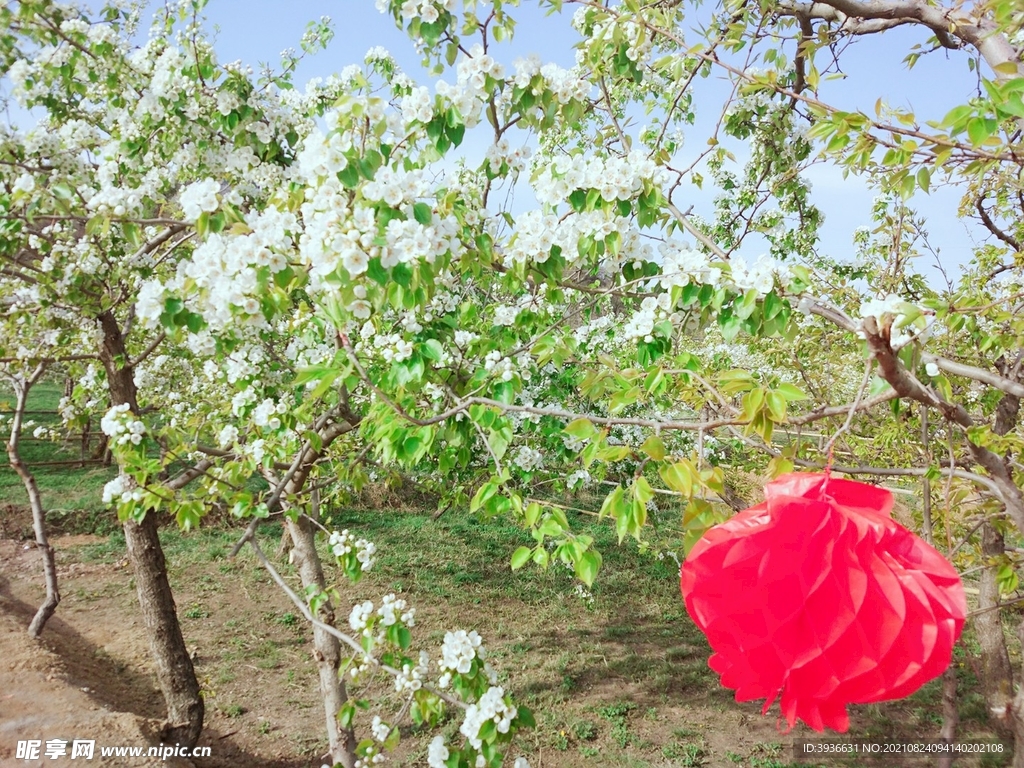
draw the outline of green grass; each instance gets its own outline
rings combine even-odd
[[[566,597],[565,585],[571,582],[571,574],[559,563],[545,571],[531,566],[516,573],[511,572],[508,563],[511,553],[517,546],[534,544],[529,534],[516,524],[504,519],[484,521],[465,513],[450,511],[434,522],[429,514],[401,513],[389,514],[378,511],[335,511],[327,522],[328,527],[353,529],[376,543],[380,552],[375,574],[386,574],[392,588],[474,603],[484,596],[503,595],[537,605]],[[604,565],[593,591],[595,599],[628,592],[638,601],[664,597],[666,581],[677,578],[675,565],[637,554],[634,548],[618,545],[613,527],[580,517],[572,521],[576,531],[593,536],[604,557]],[[626,638],[635,630],[630,624],[608,627],[607,632]]]
[[[631,545],[619,546],[612,528],[582,516],[572,521],[579,531],[594,536],[605,557],[590,609],[572,594],[572,577],[561,565],[512,573],[507,561],[514,548],[531,540],[525,532],[505,520],[481,520],[463,510],[451,510],[435,521],[426,513],[337,510],[326,521],[329,528],[348,528],[378,544],[380,560],[356,587],[349,586],[331,566],[326,547],[322,551],[329,580],[338,586],[345,603],[399,591],[420,611],[414,642],[425,649],[438,644],[447,628],[477,628],[485,638],[493,662],[519,699],[538,713],[537,743],[559,756],[597,766],[685,766],[734,765],[738,768],[796,768],[790,746],[775,742],[729,744],[729,750],[712,749],[713,726],[678,719],[667,729],[662,723],[666,707],[699,707],[705,714],[737,707],[707,666],[708,646],[681,606],[675,565],[640,553]],[[219,615],[218,603],[240,587],[253,594],[275,589],[249,551],[230,561],[226,557],[242,530],[208,527],[185,533],[167,525],[160,531],[174,583],[190,590],[179,606],[185,627],[213,621],[224,633],[204,647],[213,659],[208,679],[215,688],[232,684],[237,668],[248,667],[292,681],[294,665],[305,656],[308,631],[298,612],[287,607],[260,607],[242,624]],[[912,738],[934,732],[939,690],[933,683],[900,703],[854,708],[858,738]],[[117,530],[102,541],[76,548],[80,560],[118,563],[124,556],[124,538]],[[281,523],[267,522],[258,531],[263,550],[273,557],[281,534]],[[964,667],[960,702],[970,713],[977,683]],[[221,713],[234,719],[246,713],[235,698],[225,696]],[[272,640],[251,626],[276,627],[279,631]],[[283,573],[294,579],[287,564],[278,562]],[[291,707],[312,706],[297,697]],[[757,707],[746,705],[755,721]]]
[[[116,475],[116,468],[92,464],[84,466],[32,466],[41,462],[76,461],[81,458],[79,436],[75,435],[63,442],[36,439],[32,436],[33,426],[22,433],[20,454],[32,471],[40,489],[48,521],[54,529],[67,532],[107,531],[116,526],[116,517],[102,506],[102,487]],[[38,426],[58,427],[60,419],[56,412],[62,393],[61,385],[54,381],[45,380],[31,389],[27,410],[52,412],[44,415],[34,414],[27,417]],[[27,496],[21,480],[4,460],[0,464],[0,503],[27,506]],[[10,391],[0,390],[0,412],[9,413],[14,404]],[[5,420],[3,434],[6,441],[9,422]],[[99,432],[99,422],[92,424],[91,431]]]
[[[331,567],[325,541],[320,543],[329,581],[338,586],[344,601],[379,598],[388,592],[400,592],[419,610],[415,644],[428,649],[441,643],[445,629],[475,628],[481,631],[503,683],[540,716],[539,743],[561,755],[601,766],[695,766],[729,764],[745,768],[793,768],[791,749],[775,743],[729,745],[729,751],[714,751],[708,733],[681,725],[705,720],[680,719],[656,733],[666,707],[698,707],[704,714],[736,709],[731,691],[723,689],[706,663],[710,649],[681,604],[676,563],[641,554],[631,542],[620,546],[612,525],[569,511],[574,531],[592,536],[604,559],[589,607],[573,594],[572,573],[557,563],[544,571],[531,565],[513,574],[508,561],[517,546],[534,544],[527,532],[506,519],[485,520],[454,508],[435,521],[430,513],[383,510],[332,510],[325,523],[329,529],[349,529],[377,543],[379,554],[375,568],[353,588]],[[225,620],[222,603],[234,590],[256,595],[276,588],[249,552],[227,559],[242,529],[218,527],[223,517],[187,534],[168,524],[160,532],[175,589],[185,586],[189,596],[178,603],[185,628],[212,621],[224,637],[211,638],[211,682],[215,687],[230,685],[243,664],[264,675],[276,670],[291,686],[297,658],[305,658],[308,628],[296,609],[260,606],[248,621]],[[81,561],[116,564],[124,560],[125,544],[113,512],[101,509],[100,490],[115,471],[63,467],[36,471],[52,520],[59,521],[60,530],[109,534],[103,540],[76,548]],[[902,702],[853,708],[858,738],[912,738],[937,732],[940,692],[936,681]],[[983,734],[986,720],[984,705],[963,648],[959,647],[961,720],[965,728]],[[18,505],[25,496],[19,479],[0,465],[0,501]],[[26,443],[26,460],[49,460],[72,454],[54,443]],[[280,523],[267,522],[258,531],[264,551],[273,558],[282,532]],[[56,385],[47,383],[34,394],[33,408],[55,407],[60,394]],[[229,698],[220,711],[228,717],[240,717],[246,710]],[[252,625],[278,629],[274,640],[251,633]],[[756,719],[757,706],[745,704],[742,709]],[[90,600],[110,597],[104,592],[80,596]],[[347,611],[343,604],[338,615],[342,625]],[[985,768],[1005,764],[994,759]],[[311,706],[296,698],[295,707]]]

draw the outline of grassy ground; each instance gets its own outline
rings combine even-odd
[[[561,567],[511,573],[507,565],[510,552],[528,537],[502,520],[484,521],[453,509],[436,521],[426,514],[375,510],[336,512],[329,524],[357,531],[379,544],[378,566],[356,587],[347,587],[341,575],[331,574],[348,604],[396,591],[417,608],[416,646],[435,653],[447,628],[478,629],[506,686],[538,714],[538,727],[523,743],[533,765],[576,766],[794,768],[793,739],[819,737],[801,725],[789,735],[778,732],[774,716],[761,717],[759,704],[736,704],[705,664],[710,650],[686,613],[679,595],[676,565],[616,544],[611,527],[582,518],[573,522],[596,538],[606,563],[588,601],[576,595],[571,575]],[[319,747],[319,714],[305,624],[247,552],[233,561],[226,558],[240,531],[208,528],[187,535],[167,528],[163,536],[183,626],[190,645],[199,647],[199,670],[213,716],[256,743],[286,730],[292,752],[313,754]],[[875,740],[935,740],[941,723],[938,685],[934,682],[902,702],[851,708],[853,738]],[[961,740],[992,740],[971,668],[959,649]],[[118,533],[74,549],[69,556],[86,565],[124,565],[123,537]],[[430,735],[410,731],[396,762],[400,765],[419,765]],[[132,594],[122,586],[93,584],[84,596],[93,601],[121,596],[129,607]],[[270,523],[260,530],[264,551],[274,552],[281,533],[279,527]],[[1004,754],[957,763],[992,768],[1008,764]],[[851,759],[798,765],[885,765]],[[302,725],[280,723],[285,709],[303,715]],[[384,716],[399,704],[384,694]],[[459,722],[452,720],[445,728],[454,735]],[[252,689],[252,674],[260,678],[259,690]],[[902,759],[900,765],[930,764]]]
[[[398,592],[417,608],[416,643],[436,655],[446,629],[477,629],[484,637],[503,682],[538,715],[538,727],[523,743],[533,766],[791,768],[793,739],[817,737],[803,726],[786,735],[776,729],[774,716],[761,717],[757,703],[736,704],[707,666],[709,647],[686,613],[678,591],[678,565],[617,544],[612,526],[569,512],[575,528],[593,536],[604,557],[604,566],[590,597],[580,597],[570,573],[560,566],[511,573],[507,561],[517,545],[531,543],[526,533],[504,520],[482,520],[454,508],[435,521],[430,514],[381,509],[334,511],[328,526],[351,529],[378,543],[378,566],[354,589],[332,573],[344,598],[339,614],[342,624],[349,604]],[[322,727],[306,625],[250,555],[227,559],[239,530],[213,527],[186,534],[166,526],[162,534],[183,627],[190,647],[197,647],[197,666],[207,699],[210,725],[255,755],[267,755],[271,744],[283,754],[313,757],[322,751]],[[69,594],[58,612],[107,610],[102,617],[114,626],[137,613],[121,535],[111,512],[100,509],[100,490],[114,470],[64,467],[36,470],[52,522],[60,531],[103,533],[67,547],[62,554],[73,575],[79,567],[87,576],[69,581]],[[853,738],[875,740],[935,740],[941,723],[938,683],[932,683],[900,702],[851,708]],[[960,739],[992,741],[971,660],[959,646],[956,658],[960,680]],[[25,535],[24,490],[10,470],[0,465],[0,536]],[[119,650],[117,632],[92,640],[118,670],[133,670],[131,653]],[[78,457],[77,448],[34,442],[24,447],[29,462]],[[420,766],[430,735],[410,731],[396,763]],[[59,387],[49,383],[37,390],[30,407],[40,410],[57,406]],[[1006,751],[957,763],[992,768],[1009,764]],[[281,529],[269,523],[260,530],[265,552],[275,552]],[[823,764],[852,766],[873,764],[851,759]],[[445,730],[457,733],[458,721],[450,721]],[[385,708],[399,705],[384,695]],[[144,658],[135,665],[143,679]]]
[[[48,412],[31,414],[26,418],[35,425],[25,429],[21,438],[20,456],[31,468],[41,491],[49,519],[57,528],[67,531],[87,531],[111,528],[110,516],[101,508],[102,486],[117,474],[114,468],[93,464],[83,466],[33,466],[42,462],[75,461],[81,459],[80,434],[61,442],[33,438],[34,426],[58,426],[59,418],[56,412],[62,393],[60,383],[45,379],[32,389],[27,405],[28,410]],[[20,505],[28,502],[22,482],[9,466],[4,455],[0,465],[0,511],[7,504]],[[15,403],[10,391],[0,388],[0,413],[8,414]],[[5,420],[0,430],[5,445],[8,436],[9,422]],[[92,431],[99,431],[96,423]]]

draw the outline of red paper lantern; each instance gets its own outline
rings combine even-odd
[[[681,569],[681,588],[688,612],[707,637],[714,652],[708,665],[720,675],[721,685],[735,690],[737,702],[765,698],[764,713],[781,694],[781,711],[791,728],[798,718],[817,731],[849,729],[846,704],[874,702],[905,697],[946,670],[966,616],[964,589],[954,567],[931,546],[891,519],[892,497],[888,491],[867,484],[810,473],[792,473],[766,485],[766,501],[709,530],[693,547]]]

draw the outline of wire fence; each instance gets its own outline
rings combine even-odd
[[[53,452],[78,453],[77,458],[54,460],[35,460],[22,455],[22,460],[28,468],[49,467],[83,467],[91,465],[111,466],[112,456],[107,444],[107,437],[101,431],[91,429],[91,421],[87,421],[85,427],[80,430],[72,430],[62,427],[58,410],[47,410],[27,409],[22,413],[26,417],[47,417],[44,423],[35,423],[33,427],[43,427],[61,432],[62,438],[57,441],[51,437],[36,437],[32,430],[24,429],[18,441],[25,446],[45,444],[53,445],[58,449]],[[7,409],[0,409],[0,420],[14,416],[15,411]]]

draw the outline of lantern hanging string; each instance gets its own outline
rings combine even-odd
[[[834,446],[840,436],[850,429],[854,417],[867,390],[874,367],[874,358],[868,361],[861,384],[844,422],[840,428],[832,435],[826,446],[827,459],[824,471],[825,479],[822,490],[827,489],[834,460]]]

